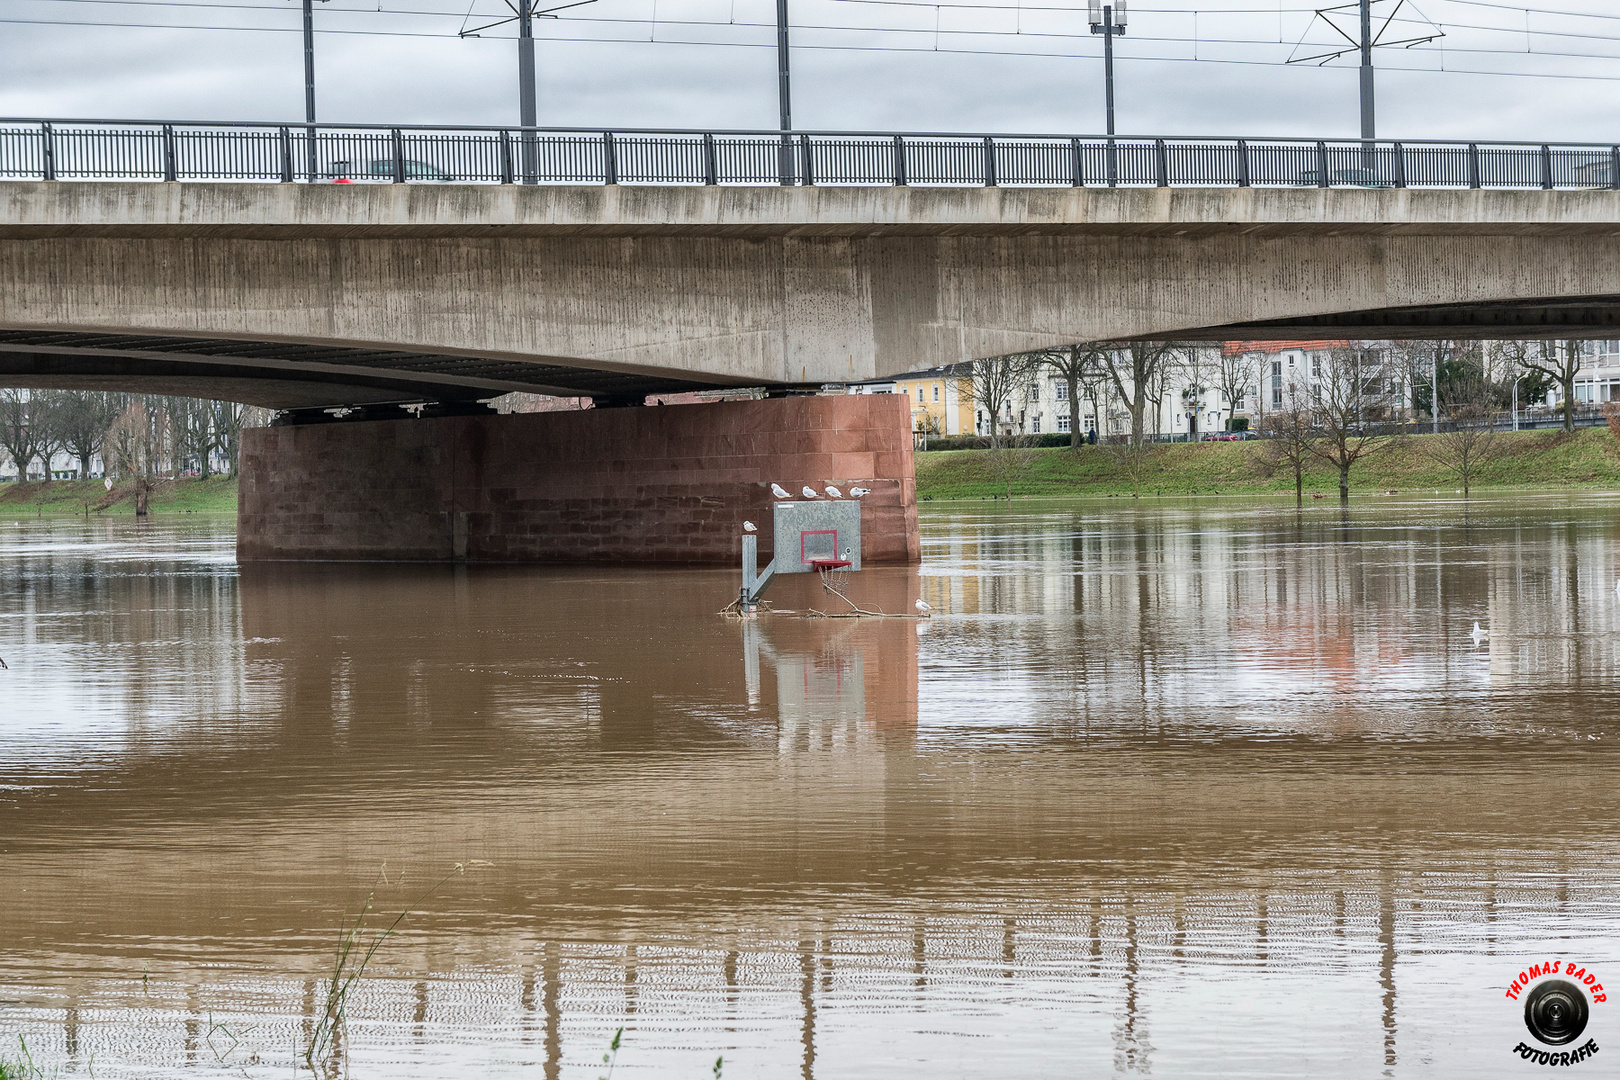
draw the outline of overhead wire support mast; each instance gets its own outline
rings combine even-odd
[[[306,118],[305,160],[307,179],[312,182],[316,179],[317,159],[315,82],[314,69],[314,43],[313,0],[302,0],[302,29]]]
[[[1305,34],[1319,20],[1345,41],[1347,45],[1329,47],[1326,51],[1303,56],[1296,55],[1304,44],[1304,34],[1286,63],[1314,62],[1322,66],[1351,52],[1359,54],[1360,66],[1359,79],[1360,137],[1367,145],[1364,151],[1365,167],[1373,168],[1372,141],[1376,139],[1375,88],[1373,48],[1395,46],[1410,48],[1446,37],[1443,30],[1407,0],[1393,0],[1393,7],[1374,32],[1372,4],[1379,0],[1356,0],[1356,2],[1316,10]],[[1405,38],[1386,40],[1386,34],[1395,23],[1402,10],[1410,5],[1417,18],[1402,21],[1426,23],[1434,32]],[[1360,25],[1353,36],[1335,20],[1347,18],[1353,11]]]
[[[512,15],[471,29],[464,28],[457,33],[462,38],[481,36],[481,32],[514,22],[518,23],[519,118],[522,131],[519,135],[521,182],[530,185],[538,183],[537,134],[538,121],[535,46],[532,20],[536,18],[557,18],[556,12],[590,4],[596,0],[580,0],[550,8],[535,10],[535,0],[504,0]]]
[[[788,0],[776,0],[779,115],[779,128],[782,133],[779,150],[779,172],[781,184],[785,186],[793,184],[795,179],[793,164],[790,77],[789,54],[789,29]]]
[[[1126,0],[1115,0],[1111,3],[1105,3],[1101,0],[1089,0],[1089,19],[1091,33],[1104,36],[1106,133],[1109,137],[1106,152],[1107,179],[1110,186],[1116,186],[1118,178],[1117,154],[1112,138],[1115,134],[1115,105],[1112,38],[1126,34]]]

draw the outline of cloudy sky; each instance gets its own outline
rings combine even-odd
[[[1103,129],[1101,40],[1089,34],[1085,0],[958,0],[790,0],[795,126],[802,129],[1096,133]],[[303,117],[300,0],[0,0],[0,116],[295,121]],[[1546,0],[1540,7],[1482,0],[1376,0],[1373,11],[1389,45],[1378,50],[1378,134],[1383,137],[1620,141],[1620,1]],[[1355,33],[1353,12],[1319,16],[1305,0],[1131,0],[1126,36],[1115,45],[1120,133],[1355,136],[1358,129],[1356,59],[1289,63],[1345,44],[1331,23]],[[774,0],[593,0],[537,22],[542,125],[768,128],[776,126]],[[505,124],[518,117],[515,29],[510,24],[459,37],[510,13],[504,0],[329,0],[315,4],[319,119],[332,122]]]

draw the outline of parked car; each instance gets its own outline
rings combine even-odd
[[[378,158],[365,163],[363,168],[356,168],[350,161],[337,161],[332,163],[328,175],[334,180],[355,180],[392,181],[395,176],[395,163],[393,158]],[[406,181],[446,183],[455,180],[453,175],[430,163],[412,159],[403,161]]]
[[[1329,174],[1329,186],[1353,186],[1369,188],[1394,188],[1394,182],[1380,178],[1374,170],[1365,168],[1333,169]],[[1319,174],[1315,169],[1298,173],[1295,182],[1301,186],[1317,186]]]

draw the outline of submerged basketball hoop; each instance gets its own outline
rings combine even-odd
[[[773,560],[762,569],[757,568],[757,538],[752,534],[743,534],[742,564],[743,582],[737,602],[742,611],[757,611],[760,596],[775,575],[818,572],[827,587],[842,597],[851,573],[861,569],[860,504],[854,501],[831,500],[824,502],[779,502],[773,505]]]

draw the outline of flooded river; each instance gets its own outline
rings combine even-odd
[[[354,987],[342,1049],[356,1078],[595,1077],[621,1027],[614,1076],[740,1077],[1473,1076],[1537,1072],[1511,1052],[1526,1031],[1506,988],[1527,963],[1560,958],[1620,982],[1620,691],[1620,498],[1525,497],[1314,504],[1105,500],[923,509],[923,565],[864,571],[850,588],[862,606],[909,613],[922,597],[932,619],[721,618],[737,575],[723,571],[235,564],[230,524],[0,523],[0,886],[0,1059],[23,1044],[43,1068],[105,1076],[284,1076],[317,1028],[340,927],[371,903],[372,930],[411,910]],[[1593,1005],[1594,1076],[1620,1058],[1616,1005]],[[812,577],[772,585],[779,608],[837,610]]]

